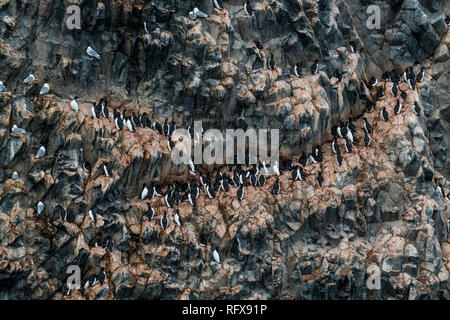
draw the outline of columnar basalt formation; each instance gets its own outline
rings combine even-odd
[[[448,299],[450,262],[449,217],[449,68],[450,28],[444,23],[450,7],[447,1],[372,1],[382,9],[381,29],[367,29],[367,2],[348,0],[331,1],[269,0],[254,1],[254,16],[245,15],[241,0],[224,1],[224,10],[215,10],[212,1],[69,1],[81,7],[81,29],[69,30],[66,25],[68,1],[0,0],[0,79],[7,89],[0,93],[0,299],[326,299]],[[199,166],[196,173],[171,161],[166,137],[149,128],[116,129],[113,119],[92,118],[90,106],[104,96],[111,109],[148,115],[154,121],[174,120],[179,128],[186,128],[195,120],[203,120],[203,128],[280,128],[280,161],[292,160],[296,166],[303,152],[310,153],[315,145],[321,145],[323,162],[303,166],[306,181],[292,181],[289,170],[279,176],[281,194],[272,193],[276,176],[268,176],[264,187],[246,186],[243,201],[236,198],[237,186],[210,199],[203,190],[194,207],[187,201],[168,209],[163,196],[142,200],[140,196],[144,182],[161,184],[163,191],[175,181],[186,183],[219,167]],[[397,98],[389,93],[393,82],[380,80],[383,72],[413,66],[415,74],[424,66],[426,77],[412,90],[405,81],[398,85],[407,95],[400,114],[393,115]],[[340,138],[343,162],[340,167],[331,148],[332,127],[352,118],[359,141],[348,154]],[[79,265],[84,280],[105,270],[106,282],[65,294],[68,265]],[[374,265],[379,269],[381,288],[374,291],[367,286],[368,268]],[[372,125],[371,146],[364,147],[363,115]],[[196,6],[210,17],[192,20],[187,15]],[[365,96],[374,102],[374,112],[365,113]],[[90,45],[102,56],[98,60],[85,54]],[[43,83],[50,83],[51,94],[38,95]],[[152,220],[144,216],[149,202],[156,213]],[[70,101],[78,95],[79,113],[70,109]],[[170,224],[164,230],[159,223],[165,211]],[[273,54],[277,65],[272,71],[266,61]],[[386,123],[379,116],[384,106],[390,114]],[[37,80],[24,85],[23,79],[32,72]],[[377,89],[367,85],[371,75],[378,79]],[[35,156],[40,146],[45,146],[46,155],[40,159]],[[319,60],[318,74],[310,74],[313,61]],[[376,90],[385,87],[385,96],[377,101]],[[302,63],[300,77],[293,74],[295,64]],[[105,176],[103,162],[110,164],[111,176]],[[46,208],[37,216],[36,207],[40,200]],[[174,222],[176,208],[182,221],[181,227]],[[25,129],[25,133],[12,133],[12,125]],[[60,208],[66,209],[70,219],[61,219]],[[89,173],[82,168],[85,160],[93,166]],[[319,171],[325,176],[322,188],[317,181]],[[215,247],[220,254],[220,264],[212,257]],[[417,116],[412,109],[415,102],[422,108]],[[96,212],[94,221],[87,215],[89,210]]]

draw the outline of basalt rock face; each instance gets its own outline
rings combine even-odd
[[[253,17],[243,14],[243,1],[224,1],[225,10],[215,10],[211,1],[24,1],[0,0],[0,78],[8,89],[0,95],[0,298],[5,299],[370,299],[448,299],[450,263],[449,218],[449,66],[450,32],[444,20],[450,4],[445,1],[255,1]],[[91,118],[91,102],[106,96],[111,107],[148,114],[155,120],[172,119],[185,128],[194,120],[202,120],[204,128],[280,128],[281,158],[297,161],[303,151],[310,152],[315,144],[322,145],[323,163],[305,166],[306,180],[293,182],[288,171],[280,177],[281,195],[271,193],[275,177],[268,177],[266,187],[246,187],[243,201],[236,200],[236,186],[210,200],[203,191],[195,208],[184,202],[178,208],[183,223],[181,228],[174,223],[175,210],[166,208],[163,198],[139,200],[143,183],[156,182],[165,186],[172,181],[186,182],[200,176],[171,161],[166,138],[147,128],[136,128],[136,132],[117,131],[112,120]],[[408,94],[401,115],[392,113],[397,99],[390,95],[391,82],[379,82],[385,89],[385,97],[376,103],[374,112],[364,114],[374,128],[370,147],[363,147],[363,94],[375,98],[375,89],[367,88],[367,80],[374,74],[379,80],[384,70],[425,67],[426,78],[412,91],[404,81],[399,87]],[[330,127],[352,117],[360,140],[351,153],[343,153],[343,165],[338,167],[330,145]],[[68,265],[79,265],[83,280],[105,268],[107,282],[89,287],[83,297],[76,289],[65,295],[64,287]],[[66,7],[73,3],[81,8],[81,30],[68,30]],[[381,29],[367,29],[367,6],[375,4],[381,8]],[[189,20],[188,13],[194,6],[209,14],[209,18]],[[374,269],[380,280],[379,290],[367,284]],[[68,100],[78,94],[79,113],[71,111]],[[100,61],[85,54],[89,44],[101,54]],[[143,217],[149,201],[156,212],[151,221]],[[42,97],[37,94],[43,83],[50,83],[51,93]],[[276,70],[270,70],[265,62],[272,52],[276,61]],[[102,161],[108,161],[113,173],[108,177],[103,174]],[[384,106],[390,114],[389,122],[382,122],[379,113]],[[71,219],[61,220],[57,206],[65,207]],[[170,222],[164,231],[159,222],[165,210]],[[302,61],[302,76],[293,75],[293,66]],[[21,82],[31,72],[38,80],[26,85]],[[320,71],[312,76],[310,66],[318,58]],[[255,52],[255,41],[262,43],[261,61]],[[44,158],[34,156],[41,145],[47,148]],[[40,200],[46,205],[43,213],[37,216],[36,207]],[[324,174],[323,188],[315,181],[319,170]],[[411,108],[416,100],[422,111],[417,117]],[[23,134],[10,132],[14,124],[27,131]],[[220,264],[211,257],[215,247],[220,254]],[[83,170],[84,160],[92,165],[91,173]],[[94,223],[86,213],[91,209],[97,214]],[[114,249],[105,249],[107,241],[114,241]],[[334,76],[336,71],[343,72],[340,83]],[[356,45],[356,52],[349,51],[350,40]],[[198,168],[204,174],[209,167]]]

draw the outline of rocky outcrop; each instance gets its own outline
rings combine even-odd
[[[449,4],[444,1],[374,1],[383,11],[380,31],[366,29],[367,4],[360,1],[255,1],[255,14],[251,18],[242,12],[242,1],[224,1],[225,10],[214,9],[211,1],[72,1],[82,9],[81,30],[66,29],[66,1],[0,1],[0,78],[9,90],[0,94],[0,295],[1,299],[216,299],[223,298],[246,299],[449,299],[448,274],[450,269],[449,214],[449,141],[448,70],[449,30],[444,21]],[[141,184],[154,182],[165,186],[174,181],[186,182],[197,177],[185,166],[172,164],[166,138],[147,128],[118,131],[110,119],[91,119],[90,104],[106,95],[111,108],[148,113],[153,120],[172,119],[185,128],[194,120],[202,120],[204,128],[280,128],[281,158],[298,160],[303,151],[310,152],[315,144],[323,145],[324,162],[305,167],[306,181],[293,182],[288,171],[280,177],[281,195],[271,193],[275,177],[269,177],[265,187],[246,187],[245,199],[238,202],[235,188],[210,200],[203,192],[194,208],[187,202],[179,206],[182,228],[174,223],[174,210],[165,208],[164,199],[140,200]],[[382,71],[413,66],[416,72],[424,65],[427,77],[412,91],[405,82],[399,86],[408,93],[401,115],[392,114],[396,100],[389,93],[391,83],[380,82],[387,95],[376,103],[375,112],[364,114],[375,128],[370,148],[354,144],[353,153],[343,153],[343,165],[338,167],[330,146],[331,126],[352,117],[361,142],[365,95],[374,97],[376,91],[365,86],[371,75],[381,78]],[[75,289],[66,297],[64,288],[68,265],[79,265],[83,280],[105,268],[107,281],[88,288],[83,296]],[[371,290],[367,285],[370,265],[379,269],[381,290]],[[196,5],[210,15],[205,19],[190,20],[186,14]],[[100,60],[91,58],[84,53],[90,44],[102,55]],[[153,221],[143,218],[149,201],[156,212]],[[81,112],[71,111],[69,100],[77,94]],[[50,83],[51,95],[36,95],[44,82]],[[165,231],[159,225],[164,210],[168,212],[169,226]],[[273,53],[278,67],[274,70],[267,69],[266,60]],[[390,122],[382,122],[378,113],[385,106],[390,114]],[[318,74],[311,75],[310,66],[317,58],[321,64]],[[302,61],[302,77],[295,77],[292,66]],[[26,85],[21,82],[32,71],[38,80]],[[255,53],[256,40],[262,44],[262,64]],[[112,176],[103,175],[103,161],[111,164]],[[46,146],[46,156],[38,159],[34,156],[41,145]],[[423,111],[418,117],[410,109],[416,100]],[[325,177],[324,186],[319,188],[316,177],[320,170]],[[46,205],[43,214],[36,215],[36,207],[40,200]],[[68,220],[61,220],[58,205],[67,210]],[[217,247],[222,263],[214,262],[212,251]],[[13,124],[26,130],[25,134],[10,132]],[[90,173],[82,169],[84,160],[93,165]],[[91,208],[97,214],[95,223],[86,214]],[[355,53],[349,50],[350,41],[357,46]],[[337,81],[336,72],[342,72],[342,81]],[[18,172],[19,179],[12,179],[12,172]],[[113,241],[114,249],[104,248]]]

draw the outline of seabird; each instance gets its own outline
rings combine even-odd
[[[411,90],[415,90],[415,87],[416,81],[412,79],[409,79],[408,82],[409,86]]]
[[[372,112],[374,108],[374,104],[370,101],[368,100],[365,106],[365,111],[368,113]]]
[[[103,285],[104,284],[106,279],[106,275],[105,268],[103,267],[101,267],[101,270],[99,274],[98,275],[98,279],[101,285]]]
[[[262,187],[265,185],[266,181],[265,175],[263,174],[261,174],[258,178],[258,185]]]
[[[342,160],[343,160],[342,156],[340,152],[339,151],[336,155],[336,160],[339,166],[343,165],[342,164]]]
[[[319,65],[318,64],[318,60],[315,60],[311,67],[311,71],[313,75],[317,74]]]
[[[215,197],[215,193],[213,188],[208,184],[207,184],[205,188],[205,191],[209,198],[213,199]]]
[[[208,16],[207,14],[201,11],[196,7],[193,9],[194,10],[189,12],[189,17],[194,20],[198,17],[201,18],[207,18]]]
[[[383,121],[387,122],[389,117],[388,112],[387,112],[385,107],[383,107],[383,108],[380,114],[381,114],[381,117]]]
[[[146,184],[144,183],[143,189],[141,193],[141,200],[144,200],[148,195],[148,191],[149,191]]]
[[[301,73],[301,65],[300,63],[296,63],[296,65],[294,67],[294,74],[297,76],[295,77],[300,77]]]
[[[4,92],[6,90],[6,86],[4,85],[2,81],[0,81],[0,92]]]
[[[45,83],[43,87],[41,89],[39,93],[39,95],[42,95],[48,93],[50,89],[49,88],[49,84],[47,83]]]
[[[398,99],[397,102],[394,108],[394,112],[395,114],[399,114],[401,113],[402,105]]]
[[[167,213],[168,212],[164,211],[164,215],[163,216],[160,220],[160,224],[163,229],[166,229],[168,225]]]
[[[43,212],[45,207],[43,202],[39,201],[37,205],[37,214],[39,215]]]
[[[92,210],[89,210],[88,213],[88,215],[91,220],[91,221],[95,222],[96,218],[95,220],[95,215]]]
[[[338,153],[340,150],[340,148],[336,137],[334,137],[334,139],[332,143],[332,149],[333,153]]]
[[[221,0],[213,0],[214,6],[217,8],[215,9],[222,10],[223,8],[223,4]]]
[[[415,116],[420,116],[421,109],[415,100],[413,107],[413,112],[417,115]]]
[[[278,166],[278,162],[276,160],[273,166],[273,169],[274,173],[278,176],[280,176],[280,171]]]
[[[166,136],[170,135],[169,134],[170,127],[169,126],[168,121],[166,118],[162,127],[163,134]]]
[[[324,178],[321,171],[319,171],[317,178],[317,180],[319,184],[319,185],[321,188],[324,180]]]
[[[400,97],[404,100],[408,99],[407,98],[407,93],[406,92],[402,90],[400,94]]]
[[[147,211],[143,214],[147,217],[149,221],[152,220],[155,214],[155,212],[153,208],[152,208],[150,203],[148,201],[147,206]]]
[[[168,208],[172,208],[173,201],[170,187],[168,187],[168,188],[165,195],[165,201],[166,205]]]
[[[31,82],[35,80],[35,76],[32,74],[28,75],[23,81],[23,83],[27,83]]]
[[[16,180],[19,179],[19,176],[17,172],[15,170],[12,175],[12,179]]]
[[[101,106],[101,113],[104,117],[108,119],[109,117],[109,110],[107,106],[107,102],[103,99],[100,100]]]
[[[93,103],[92,107],[91,108],[91,112],[94,119],[98,118],[97,117],[96,107],[96,103]]]
[[[366,117],[363,117],[364,123],[364,128],[365,132],[370,133],[372,133],[372,127],[368,121]]]
[[[168,142],[168,148],[169,152],[173,152],[172,151],[175,146],[175,144],[169,137]]]
[[[12,127],[11,132],[16,133],[25,134],[26,132],[27,131],[21,128],[17,127],[18,126],[14,124]]]
[[[345,136],[347,140],[353,143],[354,141],[353,135],[351,129],[350,131],[347,125],[347,132],[346,136]]]
[[[257,186],[258,182],[258,180],[256,174],[251,174],[250,177],[250,184],[253,186]]]
[[[350,141],[346,140],[345,143],[345,148],[347,153],[351,153],[352,151],[352,143]]]
[[[252,1],[248,0],[247,0],[245,4],[244,5],[244,10],[247,15],[252,15],[253,13],[253,5]]]
[[[45,156],[46,150],[44,146],[41,146],[38,150],[36,154],[36,159],[41,158]]]
[[[193,161],[192,160],[191,158],[189,161],[189,167],[191,171],[195,173],[195,166]]]
[[[132,124],[130,119],[128,117],[125,122],[125,123],[128,128],[130,132],[134,132],[134,128],[133,124]]]
[[[117,129],[118,131],[119,129],[119,131],[123,129],[123,120],[119,117],[118,116],[115,120],[115,125]]]
[[[72,101],[71,99],[70,105],[72,110],[76,112],[80,111],[79,110],[78,104],[76,100],[77,98],[78,97],[74,97]]]
[[[374,77],[376,76],[372,76],[369,81],[369,83],[368,83],[370,87],[374,87],[378,84],[378,80]]]
[[[424,71],[424,67],[421,67],[421,69],[417,76],[417,80],[418,82],[422,82],[424,79],[425,73]]]
[[[176,223],[180,228],[182,224],[181,223],[181,218],[180,218],[178,209],[176,209],[175,217],[174,219]]]
[[[100,59],[100,55],[90,46],[88,46],[86,52],[89,56],[94,57],[98,59]]]
[[[367,148],[368,146],[369,148],[370,144],[371,141],[367,131],[365,131],[364,140],[364,144]]]
[[[273,70],[276,68],[276,64],[273,53],[272,52],[269,60],[269,64],[268,64],[270,69]]]
[[[376,95],[377,100],[380,100],[384,95],[384,91],[383,87],[381,87],[377,90]]]
[[[305,153],[306,152],[303,152],[301,158],[300,156],[299,162],[301,165],[306,166],[309,162],[309,160]]]
[[[110,175],[110,169],[108,167],[108,163],[106,162],[104,162],[103,165],[104,172],[107,177],[111,176]]]
[[[280,187],[279,178],[277,177],[273,186],[273,193],[275,194],[279,194],[280,192]]]
[[[398,87],[396,83],[393,83],[393,84],[391,88],[391,93],[393,97],[397,97],[398,93]]]
[[[239,200],[242,200],[244,198],[244,194],[245,192],[243,188],[243,185],[240,185],[239,189],[237,191],[237,196]]]
[[[213,252],[213,254],[212,254],[215,261],[215,262],[220,263],[220,257],[218,252],[216,248]]]

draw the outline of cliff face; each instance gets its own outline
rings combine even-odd
[[[115,298],[192,299],[389,299],[448,299],[450,262],[449,219],[449,68],[450,30],[444,21],[450,5],[447,1],[299,1],[254,1],[254,16],[245,15],[242,0],[224,1],[225,10],[215,10],[212,1],[69,1],[81,7],[81,30],[68,30],[66,25],[68,1],[0,1],[0,77],[7,89],[0,94],[0,299],[111,299]],[[174,223],[175,210],[167,209],[163,198],[140,200],[143,183],[155,182],[165,186],[174,181],[187,182],[200,176],[171,162],[166,138],[149,128],[118,131],[111,119],[91,119],[91,104],[104,96],[112,108],[148,114],[153,121],[173,120],[184,129],[195,120],[202,120],[204,128],[280,128],[281,159],[297,162],[302,152],[310,152],[316,143],[322,146],[324,162],[305,166],[306,180],[293,182],[288,171],[280,177],[281,195],[271,193],[275,177],[268,177],[266,187],[246,186],[244,200],[236,200],[236,186],[212,199],[201,193],[196,208],[185,202],[178,207],[183,224],[181,228]],[[390,95],[391,82],[380,81],[383,71],[411,67],[417,73],[423,65],[426,75],[413,91],[404,81],[398,87],[407,93],[402,112],[395,116],[393,110],[397,99]],[[343,153],[343,166],[338,166],[331,148],[331,127],[352,117],[360,142],[354,145],[352,153]],[[64,297],[68,265],[80,265],[83,280],[105,268],[107,281],[87,288],[84,297],[76,289]],[[375,4],[381,8],[381,29],[367,29],[367,5]],[[381,290],[371,290],[366,284],[372,264],[379,269]],[[363,147],[363,114],[374,127],[370,147]],[[385,87],[385,97],[377,101],[374,88],[366,88],[372,74],[380,80],[378,87]],[[208,14],[209,18],[192,20],[187,15],[195,6]],[[376,102],[374,112],[365,113],[364,95]],[[156,212],[151,221],[143,217],[149,201]],[[169,227],[163,230],[159,224],[164,211],[168,211]],[[85,54],[90,45],[102,56],[98,61]],[[77,94],[80,112],[72,112],[69,101]],[[111,177],[104,176],[102,163],[108,160],[112,169]],[[380,120],[380,111],[385,106],[390,115],[388,123]],[[265,62],[273,53],[277,67],[271,71]],[[72,219],[61,220],[58,205],[67,210]],[[304,63],[300,78],[292,73],[297,62]],[[50,95],[37,94],[44,83],[50,83]],[[46,155],[40,159],[35,156],[39,146],[46,146]],[[312,76],[310,68],[317,58],[320,72]],[[261,62],[255,53],[256,40],[262,44]],[[215,262],[211,254],[217,246],[222,262]],[[22,80],[32,72],[37,79],[25,85]],[[324,172],[323,188],[315,180],[319,171]],[[40,200],[45,206],[44,212],[37,216],[36,207]],[[93,165],[90,173],[83,170],[84,160]],[[25,129],[25,133],[12,133],[12,125]],[[422,109],[418,116],[412,110],[415,101]],[[104,249],[109,239],[115,241],[113,250]],[[86,213],[91,209],[97,214],[94,223]],[[337,81],[336,72],[342,73],[342,81]],[[350,52],[350,41],[358,50]],[[202,173],[213,168],[199,167]]]

